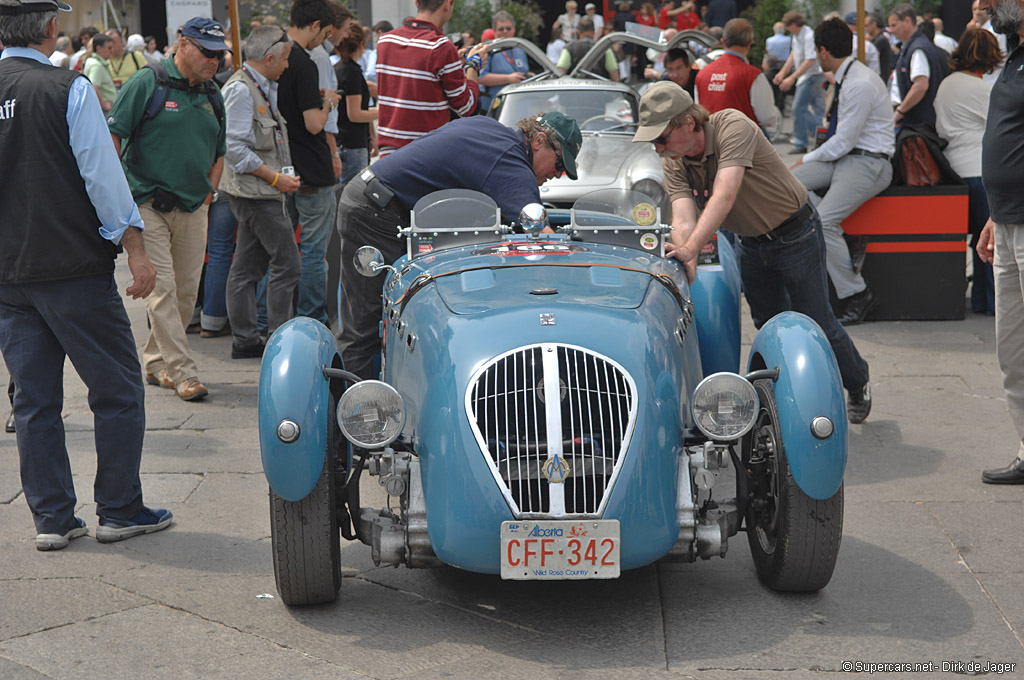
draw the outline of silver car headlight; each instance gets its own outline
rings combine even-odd
[[[646,178],[638,181],[632,185],[631,190],[639,192],[649,197],[656,206],[661,206],[666,199],[667,195],[661,184],[656,179],[650,178]]]
[[[363,448],[374,449],[386,446],[396,439],[403,429],[405,422],[405,411],[403,399],[395,388],[384,382],[373,380],[366,380],[357,383],[348,389],[338,401],[336,414],[338,424],[345,436],[355,445]]]
[[[708,437],[717,440],[734,440],[746,434],[752,427],[756,419],[759,407],[759,401],[753,385],[743,377],[734,373],[722,372],[707,377],[695,388],[691,401],[691,409],[696,424],[700,431]]]

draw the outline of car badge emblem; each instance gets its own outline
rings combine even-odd
[[[646,250],[653,250],[657,247],[658,243],[658,238],[653,234],[643,234],[640,239],[640,246]]]
[[[556,455],[551,457],[546,460],[543,466],[543,473],[545,477],[551,484],[562,484],[569,475],[570,469],[569,464],[561,457]]]
[[[654,206],[649,203],[643,202],[636,205],[632,211],[632,216],[634,223],[640,226],[651,226],[657,221],[657,212]]]
[[[556,325],[555,315],[552,313],[541,313],[539,316],[541,326],[551,326]]]

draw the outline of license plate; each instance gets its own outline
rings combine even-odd
[[[501,579],[517,580],[610,579],[620,576],[620,528],[618,520],[571,520],[543,521],[504,521],[501,526]]]

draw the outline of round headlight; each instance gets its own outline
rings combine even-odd
[[[734,440],[746,434],[754,424],[758,413],[759,401],[753,385],[743,377],[733,373],[723,372],[706,377],[697,387],[692,396],[691,407],[695,422],[700,431],[708,437],[717,440]]]
[[[338,424],[345,436],[355,445],[363,448],[372,449],[384,447],[396,439],[401,432],[405,422],[405,412],[403,400],[397,390],[389,384],[374,380],[366,380],[355,384],[346,391],[339,400],[337,406],[337,418]]]
[[[661,184],[656,180],[652,178],[645,178],[633,184],[631,190],[642,193],[648,196],[654,204],[660,206],[665,199],[667,195]]]

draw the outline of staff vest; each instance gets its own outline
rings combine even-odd
[[[934,108],[934,101],[942,76],[942,72],[937,53],[932,43],[919,29],[908,39],[900,53],[895,68],[895,75],[897,79],[901,98],[906,96],[912,85],[910,74],[911,63],[914,52],[923,50],[928,62],[930,73],[928,81],[928,89],[922,99],[901,118],[899,125],[910,127],[925,125],[935,126],[936,116]]]
[[[22,58],[0,59],[0,164],[3,180],[0,184],[0,282],[9,283],[57,280],[113,272],[117,247],[98,233],[101,223],[88,194],[70,143],[70,133],[67,121],[68,97],[72,82],[83,74]]]
[[[698,71],[696,78],[696,88],[700,104],[712,114],[728,108],[739,110],[756,123],[758,122],[750,101],[750,88],[757,77],[762,71],[735,55],[727,53]]]
[[[237,82],[243,82],[248,89],[253,105],[252,133],[255,139],[255,145],[251,150],[272,170],[279,173],[289,156],[286,120],[277,112],[271,112],[267,99],[254,79],[243,69],[239,69],[228,80],[225,87]],[[284,194],[257,176],[247,173],[235,173],[226,162],[219,188],[236,197],[253,199],[284,200]],[[278,152],[274,129],[280,126],[280,137],[283,148]]]

